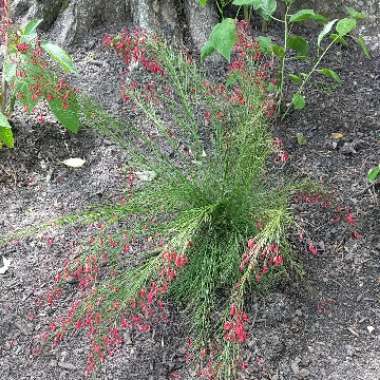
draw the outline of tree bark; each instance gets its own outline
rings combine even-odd
[[[200,8],[198,0],[13,0],[13,11],[17,16],[27,18],[44,18],[41,29],[46,30],[53,29],[58,37],[58,43],[67,45],[78,42],[86,38],[87,34],[94,28],[101,25],[118,26],[136,26],[157,32],[176,44],[180,44],[185,37],[189,37],[195,49],[199,50],[207,39],[213,27],[218,21],[218,15],[215,5],[215,0],[210,0],[205,8]],[[344,13],[345,6],[351,6],[366,13],[368,17],[360,29],[373,51],[380,53],[380,4],[379,0],[332,0],[328,1],[312,0],[297,0],[294,9],[307,8],[313,8],[331,17],[341,17]]]
[[[191,41],[196,49],[200,49],[206,40],[212,29],[213,25],[218,22],[218,15],[212,1],[202,10],[196,0],[72,0],[13,0],[14,15],[24,19],[43,18],[42,29],[46,31],[53,30],[57,36],[58,42],[65,45],[76,43],[84,39],[91,30],[101,25],[105,26],[110,25],[113,29],[117,26],[133,26],[156,32],[160,34],[177,45],[181,45],[185,37],[190,35]]]

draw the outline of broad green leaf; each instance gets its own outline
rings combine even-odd
[[[335,19],[325,24],[321,32],[318,37],[318,47],[320,47],[322,41],[325,37],[327,35],[330,33],[333,27],[338,20],[339,19]]]
[[[232,50],[237,40],[236,24],[235,20],[230,18],[226,18],[215,26],[212,31],[208,41],[202,49],[201,55],[202,61],[208,56],[213,53],[214,50],[218,51],[226,60],[230,61]]]
[[[298,145],[305,145],[307,144],[307,140],[303,133],[301,132],[297,133],[296,136]]]
[[[208,1],[209,0],[199,0],[199,3],[201,7],[205,7],[207,5]]]
[[[344,18],[339,21],[336,26],[336,30],[339,36],[343,37],[344,36],[348,34],[352,31],[357,27],[357,22],[355,19],[351,18]]]
[[[19,100],[23,105],[27,107],[28,111],[31,112],[37,104],[40,98],[41,97],[35,98],[34,98],[32,93],[30,89],[32,82],[26,79],[21,79],[23,80],[16,80],[15,87],[16,93],[22,94]]]
[[[48,102],[51,110],[54,114],[57,119],[62,125],[66,129],[73,133],[77,133],[80,128],[79,109],[79,105],[76,97],[69,100],[69,109],[64,109],[62,101],[59,99],[54,98],[54,99]]]
[[[359,21],[362,20],[363,20],[367,17],[365,13],[361,12],[358,11],[351,7],[345,7],[345,10],[346,12],[350,17],[355,19]]]
[[[289,36],[287,41],[288,45],[289,48],[294,50],[297,52],[297,56],[299,56],[304,57],[308,55],[309,51],[309,45],[306,39],[300,36],[294,36]]]
[[[72,73],[76,71],[72,58],[61,48],[58,46],[54,44],[49,42],[46,42],[41,45],[48,55],[62,67],[65,72],[70,72]]]
[[[312,9],[302,9],[297,12],[290,17],[289,22],[293,23],[296,22],[303,22],[309,20],[317,21],[318,22],[325,23],[327,19],[323,16],[317,13]]]
[[[364,54],[367,58],[371,58],[371,55],[369,50],[365,42],[363,37],[359,37],[356,41],[358,45],[359,45],[362,50]]]
[[[25,36],[35,34],[38,27],[41,23],[42,23],[43,19],[35,19],[37,20],[32,20],[26,24],[26,26],[21,30],[21,34]]]
[[[211,41],[207,41],[204,45],[201,50],[201,61],[203,62],[204,60],[215,52],[215,48],[213,46],[210,42]]]
[[[302,82],[302,78],[300,76],[293,74],[289,74],[289,77],[292,82],[298,85],[300,85]]]
[[[328,68],[321,68],[320,67],[319,72],[329,78],[334,80],[339,83],[341,83],[341,79],[338,74],[334,71]]]
[[[3,66],[3,70],[4,78],[6,82],[11,83],[13,82],[16,76],[16,74],[17,64],[15,63],[10,62],[9,59],[5,59]]]
[[[21,29],[21,42],[26,43],[30,43],[37,38],[37,29],[40,24],[43,20],[41,19],[37,19],[39,20],[31,20],[31,21],[27,23],[25,27]]]
[[[12,131],[11,126],[8,121],[8,120],[4,114],[0,112],[0,145],[3,144],[9,148],[13,148],[14,146],[14,139]]]
[[[372,183],[374,183],[380,176],[380,163],[378,166],[373,168],[369,170],[368,175],[368,181]]]
[[[251,6],[256,10],[260,8],[262,1],[260,0],[234,0],[232,4],[238,6]]]
[[[237,6],[252,6],[254,10],[256,10],[265,20],[269,20],[272,15],[273,15],[277,8],[277,1],[275,0],[233,0],[233,4]]]
[[[305,97],[302,95],[298,93],[297,93],[293,95],[292,99],[292,103],[295,109],[298,110],[302,110],[305,106]]]
[[[272,44],[272,50],[275,55],[279,58],[282,59],[285,55],[285,51],[283,47],[279,45],[275,44]]]
[[[262,17],[266,20],[268,21],[275,12],[277,8],[277,1],[275,0],[261,0],[260,5],[257,9],[257,10]]]
[[[257,40],[259,44],[261,52],[266,55],[272,55],[273,51],[272,50],[272,46],[273,44],[271,39],[272,38],[268,37],[261,36],[257,38]]]
[[[348,46],[348,44],[344,37],[343,37],[336,33],[332,33],[330,36],[330,39],[338,44],[340,44],[344,46]]]

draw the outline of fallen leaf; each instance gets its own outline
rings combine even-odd
[[[3,258],[3,267],[0,268],[0,274],[5,274],[8,270],[10,268],[11,260],[4,257]]]
[[[303,133],[297,133],[297,135],[296,136],[298,145],[305,145],[307,144],[307,140]]]
[[[339,132],[336,132],[331,134],[331,138],[336,140],[340,140],[344,138],[344,134]]]
[[[72,158],[62,161],[63,164],[69,167],[76,168],[80,168],[84,165],[86,161],[80,158]]]
[[[349,328],[346,329],[352,334],[357,337],[360,337],[359,333],[355,330],[354,329],[349,327]]]

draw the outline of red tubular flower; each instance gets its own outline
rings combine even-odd
[[[344,216],[344,221],[349,224],[352,225],[356,225],[357,223],[356,219],[352,213],[351,212],[349,213],[348,214]]]
[[[315,248],[315,246],[310,240],[308,244],[308,249],[311,254],[315,256],[318,254],[318,250],[316,246]]]
[[[363,238],[363,234],[361,234],[361,233],[357,231],[353,231],[352,234],[352,238],[355,240],[359,240]]]
[[[247,243],[247,247],[250,249],[254,249],[256,247],[256,243],[255,243],[254,239],[249,239]]]
[[[273,264],[276,266],[282,266],[283,264],[283,258],[280,254],[279,256],[275,256],[273,259]]]
[[[188,259],[186,255],[178,255],[175,260],[175,264],[177,268],[181,268],[188,264]]]
[[[19,52],[23,54],[27,52],[29,49],[29,45],[25,43],[21,43],[16,46],[16,47]]]
[[[278,160],[282,163],[286,163],[289,159],[289,155],[288,152],[284,151],[280,152],[278,156]]]
[[[103,38],[102,42],[105,47],[111,47],[113,43],[113,37],[111,35],[107,34],[105,34]]]
[[[230,308],[230,317],[234,317],[237,311],[237,308],[235,304],[232,304]]]

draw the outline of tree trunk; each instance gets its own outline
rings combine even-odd
[[[168,39],[176,43],[180,43],[185,39],[189,37],[195,49],[199,50],[206,40],[212,28],[218,22],[218,15],[215,5],[215,0],[209,0],[206,8],[200,8],[198,0],[12,0],[15,14],[20,17],[31,18],[39,17],[45,19],[40,28],[44,30],[53,30],[59,43],[67,45],[83,40],[92,29],[100,25],[109,26],[114,32],[116,27],[130,26],[132,25],[155,31],[163,35]],[[371,49],[379,54],[380,47],[380,0],[331,0],[327,1],[313,0],[297,0],[294,9],[305,8],[313,8],[331,17],[341,17],[344,13],[345,6],[350,6],[367,13],[368,17],[361,30]],[[281,13],[281,5],[278,9]]]
[[[109,25],[112,30],[118,27],[133,26],[157,32],[180,46],[186,37],[190,37],[195,49],[200,49],[207,39],[212,28],[218,21],[218,15],[212,2],[204,9],[200,8],[197,0],[73,0],[13,0],[13,7],[14,14],[22,19],[44,18],[41,28],[46,31],[51,30],[57,37],[58,42],[65,45],[76,43],[86,38],[87,34],[96,27]]]

